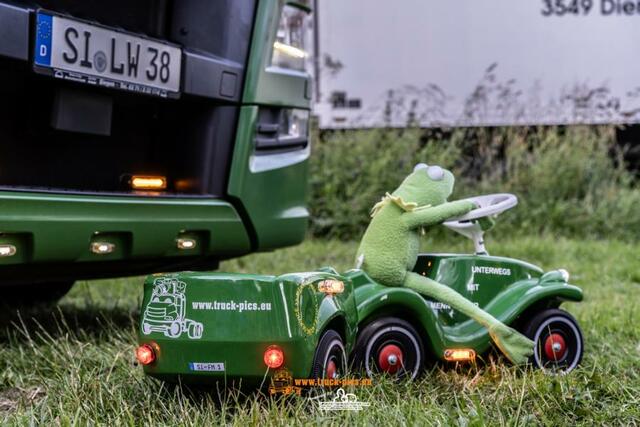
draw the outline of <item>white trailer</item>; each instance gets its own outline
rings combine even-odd
[[[636,123],[640,121],[640,2],[628,0],[321,0],[317,2],[316,98],[315,109],[321,128],[362,128],[414,124],[422,127],[602,123]]]

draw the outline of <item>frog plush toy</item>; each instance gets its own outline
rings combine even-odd
[[[487,328],[493,340],[508,359],[517,364],[525,363],[533,353],[534,343],[513,329],[505,325],[452,289],[433,280],[412,272],[418,258],[420,234],[429,228],[451,218],[463,215],[477,207],[474,203],[466,200],[446,202],[453,190],[454,178],[450,172],[438,166],[428,166],[424,164],[418,164],[411,173],[392,194],[387,193],[383,199],[375,205],[372,211],[372,219],[360,243],[356,260],[357,267],[366,271],[373,280],[386,286],[404,286],[410,288],[423,295],[447,304],[456,310],[468,316]]]

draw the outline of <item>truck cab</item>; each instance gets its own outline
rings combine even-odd
[[[61,296],[75,280],[143,274],[159,271],[214,269],[220,260],[299,243],[304,237],[307,221],[307,164],[310,151],[308,125],[311,94],[310,65],[312,11],[307,1],[264,0],[98,1],[47,0],[0,0],[0,75],[5,83],[0,89],[0,284],[10,295],[47,298]]]

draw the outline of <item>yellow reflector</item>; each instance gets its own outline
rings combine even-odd
[[[13,245],[7,244],[3,244],[1,245],[0,246],[0,257],[9,257],[15,255],[16,251],[16,247]]]
[[[318,290],[325,293],[330,294],[336,294],[344,292],[344,284],[342,281],[331,279],[327,279],[319,282],[318,285]]]
[[[445,360],[450,361],[460,362],[467,361],[471,361],[475,360],[476,354],[473,349],[447,349],[444,353]]]
[[[157,176],[132,176],[130,183],[132,188],[138,190],[164,190],[167,186],[167,182],[165,177]]]

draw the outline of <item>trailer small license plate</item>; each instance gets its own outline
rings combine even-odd
[[[207,363],[189,362],[189,369],[192,371],[198,371],[219,372],[225,372],[225,366],[223,362]]]
[[[170,44],[99,26],[41,11],[37,13],[34,53],[34,67],[37,72],[51,74],[55,77],[105,87],[137,92],[164,97],[177,97],[180,91],[181,49]]]

